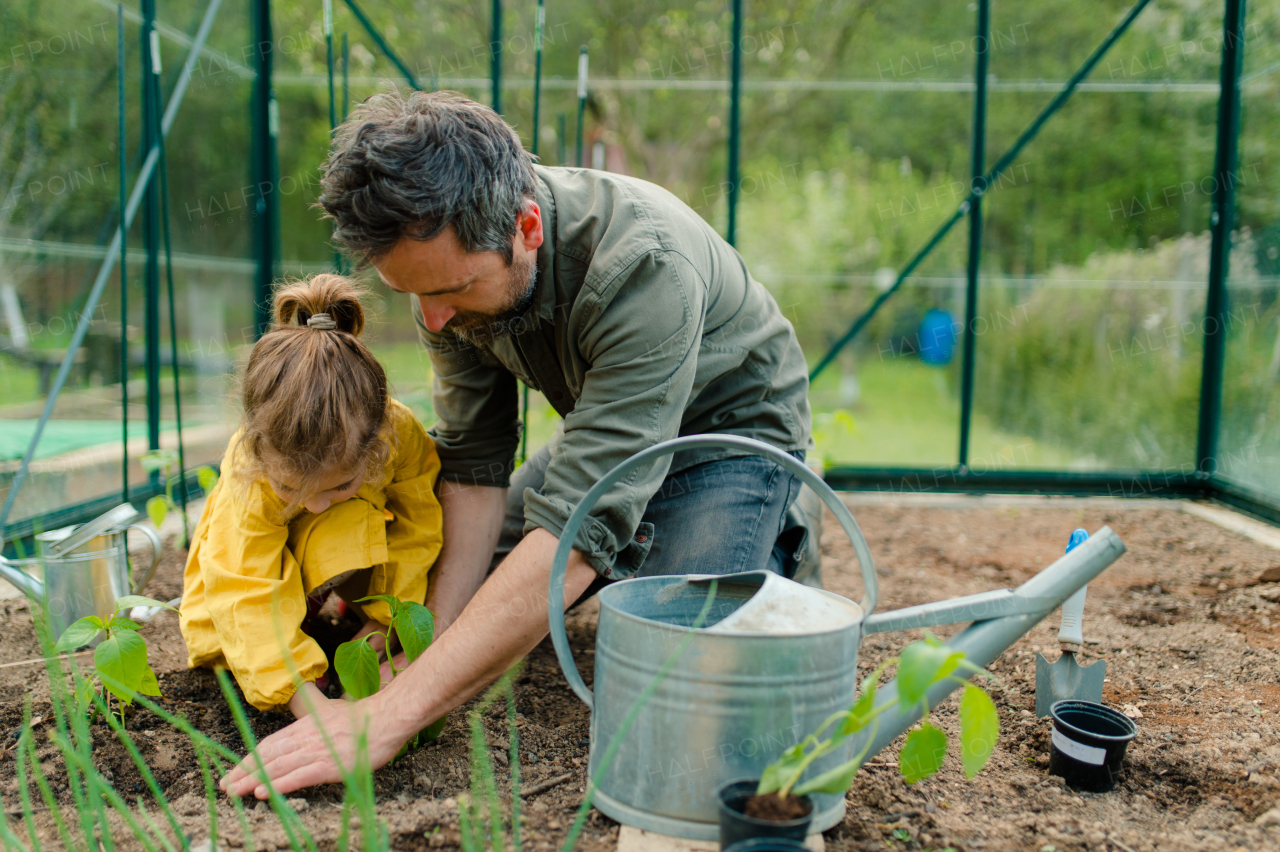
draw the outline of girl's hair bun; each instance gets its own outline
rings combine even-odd
[[[363,330],[365,321],[361,299],[368,293],[345,277],[333,274],[317,274],[305,280],[289,283],[279,288],[274,296],[275,329],[294,325],[306,327],[310,318],[317,314],[326,314],[334,321],[337,330],[359,337]]]

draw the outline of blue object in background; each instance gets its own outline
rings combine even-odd
[[[948,312],[934,308],[926,313],[919,326],[918,333],[920,344],[920,358],[926,364],[944,366],[950,363],[953,357],[956,335],[955,321]]]

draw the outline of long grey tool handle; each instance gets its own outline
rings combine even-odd
[[[950,648],[964,652],[967,660],[981,667],[987,666],[1086,583],[1094,579],[1126,551],[1124,544],[1109,527],[1104,527],[1085,542],[1019,587],[1015,593],[1029,601],[1037,602],[1036,613],[1011,615],[976,622],[949,639],[945,644]],[[864,743],[871,740],[868,758],[883,749],[921,718],[920,706],[916,705],[880,715],[878,723],[853,735],[853,752],[861,752]],[[927,700],[930,707],[936,706],[961,684],[945,680],[927,691]],[[882,705],[896,698],[898,693],[896,679],[878,690],[876,704]]]

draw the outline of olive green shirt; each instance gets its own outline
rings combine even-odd
[[[544,241],[538,250],[535,302],[510,334],[483,346],[470,345],[448,332],[426,331],[414,299],[419,331],[434,366],[433,401],[439,420],[432,429],[446,480],[503,487],[508,485],[521,428],[517,380],[542,393],[564,420],[562,437],[555,445],[542,490],[525,490],[526,532],[539,526],[559,536],[572,510],[592,484],[626,458],[661,441],[683,435],[715,432],[749,436],[789,451],[807,448],[810,430],[807,366],[793,329],[764,287],[751,278],[740,255],[688,206],[656,184],[599,170],[536,167],[536,200],[541,211]],[[573,544],[602,575],[614,580],[635,574],[652,544],[654,530],[640,519],[667,474],[707,461],[741,455],[741,451],[693,450],[662,458],[634,472],[597,503]]]

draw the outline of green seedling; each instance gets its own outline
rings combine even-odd
[[[984,767],[993,751],[999,731],[998,711],[987,693],[954,673],[961,668],[990,677],[989,673],[965,660],[963,652],[953,651],[931,635],[906,647],[900,656],[886,660],[862,681],[861,693],[849,710],[835,713],[824,722],[815,733],[785,751],[779,759],[765,768],[756,794],[776,793],[781,798],[793,793],[799,796],[817,792],[842,794],[851,786],[854,776],[868,755],[880,714],[896,706],[904,709],[917,705],[921,708],[922,724],[908,735],[899,755],[899,768],[908,784],[933,775],[941,766],[948,746],[946,733],[928,722],[928,691],[934,685],[951,679],[965,686],[960,705],[962,759],[966,777],[971,778]],[[835,750],[844,738],[872,726],[872,731],[862,751],[849,761],[802,783],[801,777],[813,762]],[[878,681],[890,665],[897,664],[898,697],[877,705],[876,700]]]
[[[93,697],[99,691],[109,709],[111,696],[115,696],[121,725],[125,720],[125,709],[137,695],[160,696],[157,678],[149,664],[146,642],[137,632],[141,625],[121,615],[121,611],[139,606],[152,606],[174,609],[167,604],[141,595],[128,595],[117,599],[116,608],[108,620],[93,615],[82,618],[67,627],[55,645],[55,651],[60,653],[72,651],[91,642],[102,632],[106,636],[95,649],[93,661],[95,677],[80,680],[76,690],[75,701],[80,711],[96,717],[97,709]]]
[[[393,635],[397,637],[409,663],[414,662],[430,645],[434,638],[434,614],[422,604],[412,601],[402,601],[392,595],[375,595],[359,599],[355,602],[382,601],[391,609],[391,619],[386,634],[371,633],[359,639],[343,643],[336,651],[334,665],[345,690],[355,698],[362,699],[377,693],[381,686],[379,658],[369,640],[375,635],[385,635],[387,655],[393,679],[398,673],[390,650]],[[443,730],[447,717],[438,720],[412,739],[411,744],[415,748],[423,736],[427,742],[436,739]]]
[[[150,473],[159,472],[165,479],[165,494],[151,497],[145,504],[147,514],[157,528],[161,525],[171,511],[180,513],[183,521],[182,547],[189,548],[189,520],[174,498],[174,485],[181,486],[182,471],[174,472],[179,460],[176,452],[166,449],[157,449],[140,456],[139,462],[144,471]],[[196,469],[197,479],[206,496],[212,491],[218,480],[218,472],[209,466],[204,464]]]

